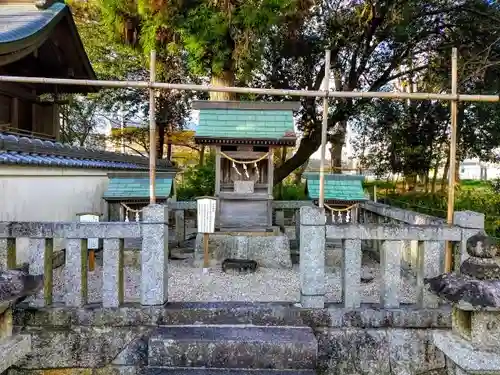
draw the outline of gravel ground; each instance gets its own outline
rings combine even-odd
[[[260,269],[254,274],[234,275],[224,273],[218,268],[211,269],[210,274],[203,274],[200,268],[190,267],[191,259],[171,261],[169,269],[169,301],[251,301],[270,302],[268,301],[295,302],[300,300],[298,264],[292,270]],[[367,284],[361,284],[363,302],[372,303],[378,303],[380,299],[380,276],[379,265],[367,257],[363,262],[363,274],[369,273],[375,278]],[[326,280],[326,302],[341,302],[342,295],[341,272],[339,267],[331,267],[327,269]],[[125,271],[125,298],[127,302],[139,301],[140,269],[127,267]],[[98,265],[95,270],[88,275],[89,289],[89,302],[99,302],[102,298],[102,268]],[[63,276],[63,268],[54,270],[54,301],[62,301],[64,280]],[[414,303],[416,294],[415,287],[409,282],[402,278],[401,289],[401,302]]]

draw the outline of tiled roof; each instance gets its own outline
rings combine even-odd
[[[293,112],[284,110],[260,110],[238,109],[200,109],[200,115],[199,124],[196,130],[196,138],[203,138],[230,139],[253,139],[272,140],[276,141],[289,138],[287,139],[295,140],[293,116]]]
[[[0,16],[0,43],[11,43],[28,38],[41,31],[51,24],[57,22],[62,17],[62,13],[66,6],[64,3],[56,3],[52,5],[47,9],[41,10],[36,8],[34,2],[25,4],[12,4],[2,5]]]
[[[364,179],[364,176],[337,174],[325,174],[325,200],[340,201],[363,201],[367,200],[364,193],[362,183]],[[306,191],[310,199],[315,200],[319,198],[319,173],[305,173],[306,183]]]
[[[80,168],[93,168],[127,170],[149,170],[149,159],[144,157],[90,149],[62,144],[58,142],[47,141],[43,141],[39,139],[33,139],[0,133],[0,164],[53,167]],[[158,160],[157,165],[157,171],[176,171],[167,160]]]
[[[52,167],[54,166],[61,167],[84,168],[124,169],[137,169],[141,170],[148,169],[147,166],[124,162],[114,161],[116,162],[93,159],[83,159],[35,153],[30,153],[10,151],[0,151],[0,164],[36,165]]]
[[[103,197],[108,200],[119,199],[144,199],[149,198],[150,192],[149,177],[137,177],[133,178],[129,177],[110,177],[108,188]],[[171,196],[172,190],[172,185],[173,177],[157,177],[156,180],[155,190],[157,199],[165,199]]]

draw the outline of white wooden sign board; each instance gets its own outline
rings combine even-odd
[[[86,214],[87,215],[83,215],[79,216],[80,220],[80,222],[99,222],[99,217],[98,215]],[[89,238],[88,241],[88,249],[93,250],[95,250],[99,248],[99,239],[97,238]]]
[[[208,197],[204,197],[197,200],[197,227],[199,233],[215,233],[215,225],[216,203],[217,203],[215,198]]]

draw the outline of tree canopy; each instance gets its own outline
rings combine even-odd
[[[450,90],[450,57],[452,46],[460,50],[459,89],[461,93],[497,93],[500,29],[500,9],[482,0],[212,0],[159,1],[145,0],[95,0],[93,8],[80,7],[81,13],[76,12],[80,30],[93,65],[101,78],[146,79],[149,51],[154,48],[158,57],[158,79],[165,82],[186,83],[208,82],[226,85],[250,85],[256,87],[319,90],[324,79],[324,50],[331,50],[331,87],[338,91],[374,91],[399,89],[438,92]],[[368,161],[382,169],[409,174],[423,173],[442,161],[448,144],[449,106],[446,102],[391,102],[378,100],[329,98],[328,140],[333,146],[332,156],[338,168],[348,124],[352,124],[362,140],[369,141]],[[491,150],[500,144],[496,106],[483,103],[467,103],[459,105],[459,158],[477,156],[486,159],[491,158]],[[297,121],[302,140],[295,153],[275,170],[276,184],[304,164],[320,146],[321,100],[313,98],[302,98]],[[159,99],[159,129],[181,129],[194,93],[165,91]],[[109,103],[125,102],[131,111],[147,113],[146,92],[124,90],[119,101],[110,99]],[[297,100],[290,97],[255,96],[241,96],[249,100]],[[211,95],[211,99],[235,99],[234,95]]]

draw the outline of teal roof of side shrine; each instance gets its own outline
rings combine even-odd
[[[149,199],[150,195],[149,177],[110,177],[108,188],[104,194],[104,199],[109,200],[136,200]],[[173,191],[173,176],[166,177],[156,177],[156,197],[159,199],[166,199],[172,195]]]
[[[325,201],[344,201],[346,202],[365,201],[368,199],[365,196],[362,184],[365,176],[354,175],[334,174],[325,174]],[[306,192],[308,195],[309,199],[315,200],[319,199],[319,173],[308,173],[304,175],[306,179]]]
[[[281,103],[227,102],[218,102],[212,107],[208,101],[205,106],[201,106],[198,125],[196,131],[195,138],[198,143],[253,143],[268,144],[295,145],[296,139],[294,131],[293,109],[290,105],[282,107]]]

